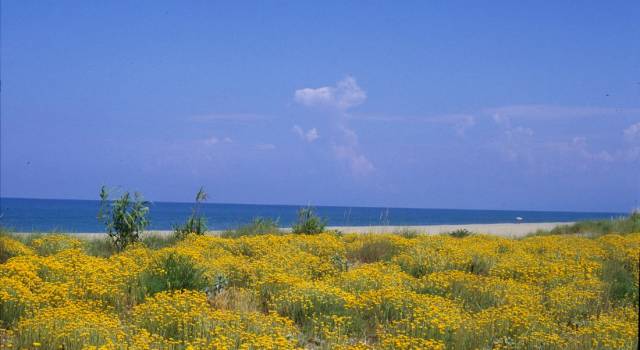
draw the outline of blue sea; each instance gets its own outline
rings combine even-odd
[[[623,213],[589,212],[528,211],[524,210],[476,210],[364,207],[316,206],[316,211],[320,216],[326,218],[330,226],[361,226],[394,225],[398,226],[419,225],[495,223],[514,223],[516,217],[522,217],[524,222],[565,222],[592,219],[607,219],[624,215]],[[104,226],[96,219],[100,202],[91,200],[24,199],[20,198],[0,198],[0,226],[22,232],[104,232]],[[282,227],[290,227],[300,206],[289,205],[222,204],[212,203],[205,203],[200,210],[206,216],[209,229],[229,229],[251,222],[254,217],[264,217],[276,219]],[[174,224],[182,223],[191,213],[193,203],[159,202],[151,202],[149,217],[151,230],[170,230]]]

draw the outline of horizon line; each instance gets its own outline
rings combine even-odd
[[[328,205],[276,204],[272,203],[268,204],[264,203],[210,202],[206,202],[202,204],[223,205],[235,205],[258,206],[275,206],[296,207],[300,208],[305,207],[311,207],[315,208],[319,207],[352,208],[388,209],[430,210],[466,211],[491,211],[514,212],[542,212],[565,213],[591,213],[604,214],[627,215],[634,211],[631,208],[628,213],[620,211],[581,211],[559,210],[543,210],[521,209],[493,209],[471,208],[442,208],[428,207],[378,206],[356,205]],[[60,198],[46,198],[24,197],[16,197],[0,196],[0,200],[5,199],[32,200],[85,201],[92,201],[99,202],[99,199]],[[189,204],[193,204],[193,201],[172,201],[162,200],[156,201],[152,200],[148,200],[151,204],[158,203]]]

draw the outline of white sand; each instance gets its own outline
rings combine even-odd
[[[560,225],[572,224],[572,222],[553,222],[549,223],[510,223],[488,224],[474,224],[452,225],[431,225],[409,226],[370,226],[360,227],[354,226],[330,227],[330,229],[337,229],[345,233],[376,233],[399,232],[406,230],[410,230],[425,234],[437,234],[449,232],[461,229],[465,229],[474,233],[481,233],[507,237],[521,237],[541,229],[548,230]]]
[[[332,226],[327,228],[330,230],[338,230],[344,233],[393,233],[405,230],[415,231],[422,234],[437,234],[449,232],[460,229],[465,229],[471,232],[476,233],[490,234],[499,236],[516,238],[521,237],[540,229],[548,230],[560,225],[572,224],[572,222],[551,222],[549,223],[510,223],[488,224],[441,225],[398,226]],[[74,233],[83,238],[100,238],[105,237],[105,233]],[[144,235],[167,235],[172,233],[172,231],[148,231]],[[208,234],[216,235],[223,231],[209,231]],[[289,231],[289,228],[284,228],[285,231]]]

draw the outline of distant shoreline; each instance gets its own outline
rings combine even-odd
[[[474,233],[488,234],[498,236],[516,238],[525,236],[538,230],[549,230],[560,225],[570,225],[574,222],[544,222],[542,223],[505,223],[483,224],[461,224],[439,225],[419,225],[397,226],[329,226],[326,230],[338,230],[344,233],[380,234],[387,233],[401,232],[405,230],[413,231],[420,234],[439,234],[464,229]],[[69,234],[83,238],[94,239],[104,237],[106,233],[98,232],[80,232],[76,233],[70,232]],[[151,230],[145,232],[145,235],[169,235],[174,231],[168,230]],[[211,230],[206,233],[210,235],[217,235],[225,230]],[[290,231],[290,228],[280,228],[284,231]],[[32,233],[26,232],[17,232],[26,235]]]

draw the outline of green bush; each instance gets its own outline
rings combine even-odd
[[[142,277],[142,284],[147,294],[151,295],[162,291],[187,289],[192,290],[202,290],[207,286],[207,282],[204,276],[204,270],[196,265],[190,257],[172,252],[156,260]]]
[[[298,234],[318,234],[323,232],[327,224],[326,220],[321,218],[316,215],[312,207],[308,207],[306,208],[300,208],[298,211],[298,217],[296,222],[292,228],[292,232]]]
[[[635,281],[635,274],[633,271],[633,267],[623,261],[612,259],[603,260],[601,278],[607,285],[607,292],[609,299],[615,302],[625,304],[625,303],[638,305],[638,290]]]
[[[466,229],[458,229],[449,233],[450,236],[452,237],[459,238],[463,238],[472,235],[472,232],[471,232]]]
[[[252,222],[246,225],[241,226],[234,230],[228,230],[221,233],[221,237],[231,238],[235,238],[245,236],[252,236],[270,234],[282,234],[282,232],[279,228],[278,221],[269,218],[255,217]]]
[[[100,190],[101,206],[97,218],[105,224],[107,233],[118,250],[123,250],[127,245],[140,241],[140,236],[149,223],[147,217],[149,210],[147,201],[143,200],[142,196],[136,192],[132,198],[129,192],[124,192],[120,198],[114,201],[110,201],[108,191],[104,185]]]
[[[474,255],[468,268],[468,272],[478,275],[484,275],[484,276],[488,275],[490,271],[494,264],[493,260],[487,257],[482,256]]]
[[[358,261],[364,263],[371,263],[379,261],[387,261],[389,260],[398,253],[398,249],[391,240],[385,237],[378,237],[372,236],[359,246],[354,249],[347,249],[347,257],[349,261]]]
[[[417,230],[413,229],[406,228],[402,228],[401,230],[394,232],[396,234],[409,239],[415,238],[419,236],[419,232]]]
[[[174,230],[175,236],[179,239],[183,239],[186,235],[191,234],[203,235],[207,230],[206,222],[206,218],[200,213],[200,208],[203,202],[207,200],[208,195],[207,194],[202,187],[201,187],[197,193],[195,199],[195,203],[192,209],[192,213],[183,225],[174,226]]]

